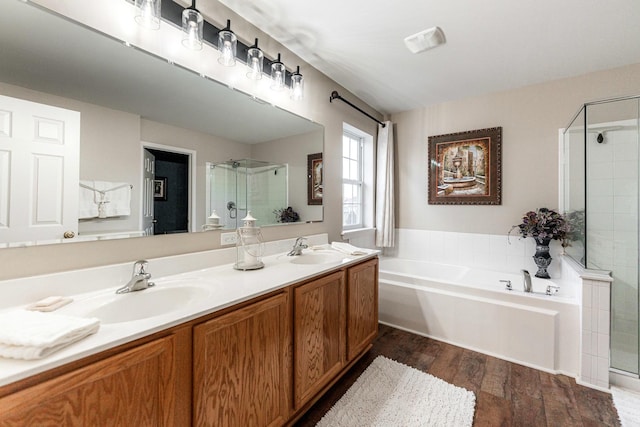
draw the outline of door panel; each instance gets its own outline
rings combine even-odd
[[[62,239],[65,232],[70,231],[77,235],[78,220],[80,113],[64,109],[0,95],[0,244],[16,245],[21,243]]]

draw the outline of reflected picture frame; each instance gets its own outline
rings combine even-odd
[[[308,183],[307,187],[308,205],[322,205],[323,197],[323,153],[316,153],[314,154],[309,154],[307,161],[307,169]]]
[[[502,127],[481,129],[428,137],[428,203],[446,205],[500,205],[502,185],[501,171]]]
[[[160,177],[156,176],[153,181],[153,193],[154,201],[167,201],[167,177]]]

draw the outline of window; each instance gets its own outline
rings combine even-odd
[[[363,196],[364,192],[363,165],[364,138],[345,129],[343,132],[343,229],[364,228],[363,213]]]

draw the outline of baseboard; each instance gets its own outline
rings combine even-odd
[[[560,370],[554,370],[543,367],[504,356],[504,355],[488,352],[486,350],[475,348],[471,346],[464,345],[460,343],[434,336],[387,322],[379,321],[379,323],[401,330],[429,338],[434,340],[470,350],[479,353],[483,354],[503,360],[520,365],[555,375],[564,375],[578,380],[578,376],[574,373],[570,373]],[[583,385],[593,388],[598,388],[595,386],[586,383]]]
[[[621,373],[613,371],[610,371],[609,376],[611,385],[620,387],[635,391],[640,392],[640,380],[637,375],[630,374],[626,373]]]

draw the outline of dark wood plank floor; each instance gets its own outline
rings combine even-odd
[[[320,400],[299,420],[296,426],[314,426],[332,406],[346,391],[377,355],[381,355],[413,367],[475,392],[476,396],[476,409],[473,426],[586,426],[620,426],[610,394],[577,385],[574,379],[561,375],[554,375],[389,327],[380,324],[380,332],[371,350]]]

